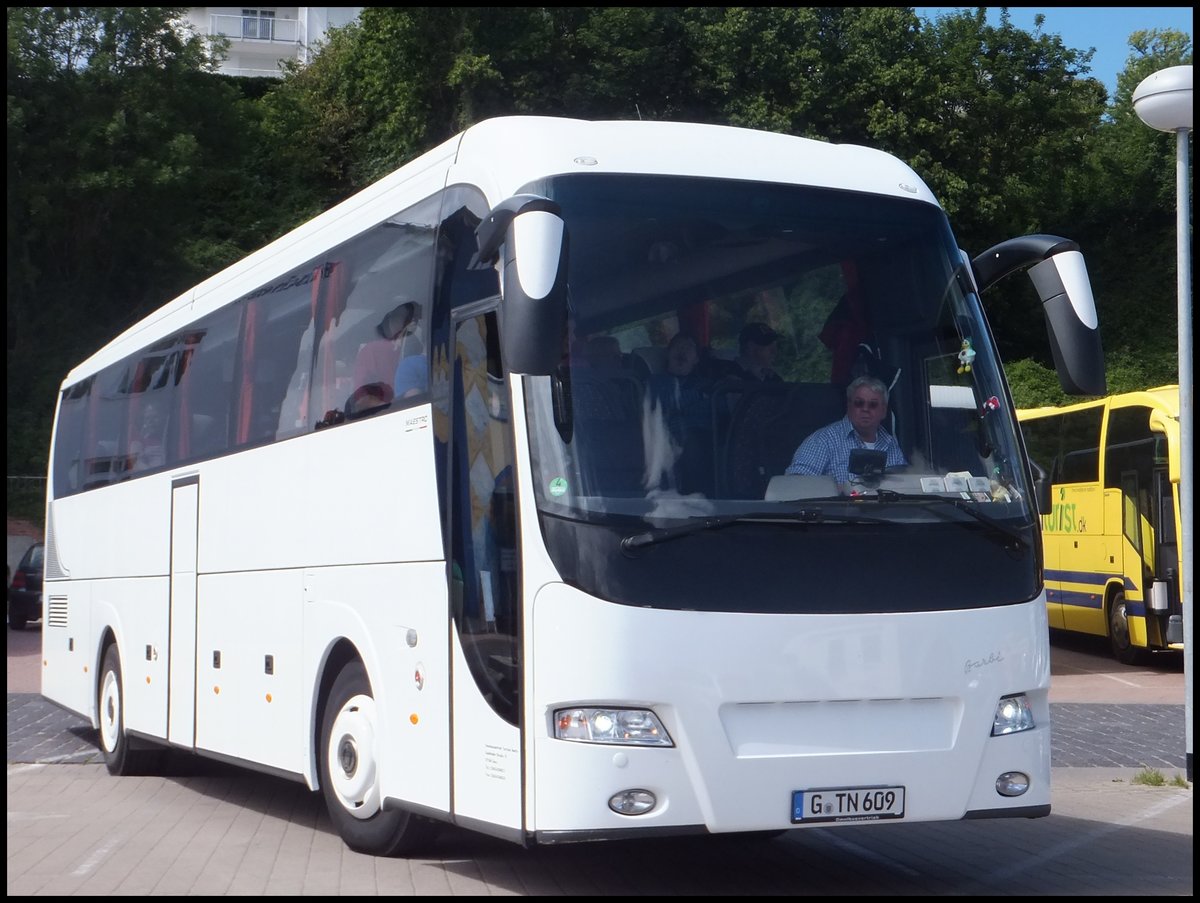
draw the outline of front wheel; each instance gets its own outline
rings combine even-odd
[[[380,750],[377,735],[378,718],[375,703],[365,669],[360,662],[352,661],[345,666],[333,683],[322,718],[319,752],[321,788],[331,820],[346,844],[355,851],[373,855],[388,856],[411,852],[431,838],[435,824],[410,813],[398,810],[383,811],[379,780]]]
[[[1108,628],[1110,645],[1115,658],[1123,664],[1136,665],[1143,659],[1145,650],[1133,644],[1130,634],[1127,609],[1124,591],[1116,591],[1110,601],[1108,613]]]

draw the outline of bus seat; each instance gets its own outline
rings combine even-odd
[[[666,348],[659,346],[646,346],[633,349],[633,354],[644,362],[650,375],[656,375],[666,372]]]
[[[641,430],[642,387],[634,377],[596,375],[579,371],[572,375],[571,388],[576,434],[581,438],[581,446],[589,449],[587,472],[598,494],[626,494],[640,491],[644,475],[644,457]]]
[[[722,473],[724,493],[734,498],[764,498],[772,476],[783,474],[801,442],[814,431],[839,419],[845,412],[844,392],[833,384],[757,384],[741,394],[734,406],[725,443]]]

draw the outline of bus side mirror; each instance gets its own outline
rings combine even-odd
[[[972,260],[972,267],[981,293],[1014,270],[1029,267],[1029,275],[1042,301],[1054,361],[1062,389],[1066,394],[1099,396],[1107,393],[1104,363],[1094,299],[1082,254],[1074,242],[1053,235],[1029,235],[1000,243]]]
[[[1078,250],[1055,254],[1027,271],[1042,300],[1053,357],[1063,391],[1068,394],[1100,396],[1106,394],[1106,378],[1095,304],[1082,254]]]
[[[567,234],[558,205],[549,199],[535,195],[517,195],[496,206],[476,229],[479,250],[472,262],[474,266],[501,263],[501,350],[506,369],[511,372],[539,375],[553,374],[561,362],[566,321]]]
[[[1030,458],[1029,463],[1033,473],[1033,485],[1035,500],[1039,513],[1044,515],[1052,512],[1052,500],[1051,483],[1048,473],[1034,460]]]

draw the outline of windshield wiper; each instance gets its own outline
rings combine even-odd
[[[670,527],[657,528],[624,537],[621,542],[622,549],[628,551],[699,532],[722,528],[733,524],[770,521],[805,525],[833,521],[841,523],[887,523],[884,519],[871,516],[849,515],[830,515],[820,507],[802,507],[794,509],[785,509],[691,518],[685,523]],[[840,498],[835,501],[846,501]]]
[[[1031,538],[1019,531],[978,510],[977,506],[960,498],[933,494],[927,495],[899,492],[887,489],[879,489],[876,497],[880,504],[900,502],[919,504],[936,509],[938,505],[953,507],[963,512],[989,528],[990,535],[1001,540],[1006,550],[1019,553],[1030,548],[1032,544]]]

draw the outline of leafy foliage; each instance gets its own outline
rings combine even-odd
[[[353,25],[333,31],[307,68],[293,66],[282,80],[229,79],[213,73],[223,49],[180,27],[182,8],[12,8],[8,9],[8,457],[10,474],[44,472],[54,399],[64,374],[91,351],[183,290],[482,118],[516,113],[597,119],[676,119],[768,129],[826,140],[874,145],[905,159],[944,203],[962,246],[975,256],[1000,240],[1032,231],[1059,234],[1079,240],[1088,260],[1101,318],[1111,392],[1176,381],[1174,138],[1146,128],[1132,111],[1131,92],[1148,73],[1191,61],[1191,41],[1176,31],[1143,31],[1130,36],[1131,55],[1110,103],[1100,82],[1089,77],[1090,51],[1068,48],[1057,34],[1014,28],[1006,14],[992,27],[980,8],[926,20],[907,7],[368,7]],[[1018,405],[1062,403],[1033,289],[1019,277],[997,285],[986,300]]]
[[[8,319],[7,343],[10,473],[44,472],[50,420],[58,385],[67,370],[104,342],[207,274],[236,260],[261,239],[251,224],[259,180],[246,166],[254,117],[234,83],[212,74],[213,63],[204,40],[183,34],[172,24],[180,10],[160,8],[14,8],[8,10]]]

